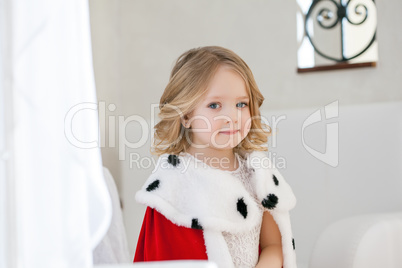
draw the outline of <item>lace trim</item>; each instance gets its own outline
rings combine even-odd
[[[234,233],[222,232],[223,236],[226,242],[235,267],[246,268],[251,267],[255,267],[258,261],[259,253],[259,242],[261,225],[262,221],[262,216],[260,222],[255,226],[248,232],[242,233]],[[232,171],[224,170],[226,172],[232,175],[241,181],[245,188],[250,194],[258,205],[262,215],[264,209],[260,202],[259,203],[250,180],[251,175],[251,171],[247,168],[245,159],[240,156],[239,154],[235,153],[239,165],[237,169]],[[196,159],[194,156],[188,153],[184,153],[184,154]]]
[[[261,225],[262,221],[262,216],[261,221],[253,228],[249,232],[243,233],[233,233],[223,232],[223,235],[226,242],[233,261],[235,267],[255,267],[258,261],[259,253],[259,242]],[[261,212],[263,212],[263,207],[258,201],[252,185],[250,181],[251,171],[247,168],[245,164],[245,160],[238,156],[239,162],[239,168],[234,171],[226,171],[233,175],[240,180],[243,184],[245,188],[254,198],[258,205]]]

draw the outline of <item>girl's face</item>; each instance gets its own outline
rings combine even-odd
[[[249,98],[244,80],[238,73],[227,66],[220,66],[208,85],[208,89],[206,95],[189,116],[189,125],[193,134],[191,145],[196,148],[208,148],[220,150],[234,149],[247,135],[250,130],[251,122],[249,104]]]

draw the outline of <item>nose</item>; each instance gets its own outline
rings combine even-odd
[[[229,108],[229,111],[227,113],[226,123],[228,123],[232,122],[236,125],[238,123],[238,119],[240,115],[240,111],[236,108]]]

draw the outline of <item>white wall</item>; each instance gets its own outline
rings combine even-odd
[[[323,106],[338,99],[341,106],[354,104],[384,102],[402,100],[402,49],[402,34],[397,26],[402,24],[402,18],[399,13],[402,9],[402,2],[398,0],[377,1],[378,11],[378,38],[379,58],[378,67],[302,74],[297,74],[296,9],[296,1],[252,0],[225,0],[192,1],[186,0],[122,0],[118,1],[106,0],[90,0],[95,73],[99,100],[116,104],[116,111],[107,111],[107,116],[122,116],[139,115],[150,121],[150,103],[157,103],[167,83],[170,71],[176,58],[183,52],[191,48],[206,45],[218,45],[230,48],[240,55],[251,67],[261,91],[266,99],[262,109],[267,110],[306,108]],[[130,249],[133,254],[144,210],[142,206],[135,204],[134,194],[153,169],[131,168],[128,160],[118,160],[118,148],[107,146],[102,149],[104,162],[116,179],[124,204],[124,213]],[[139,139],[140,131],[139,124],[134,122],[127,125],[126,133],[129,140],[134,141]],[[149,156],[149,142],[143,146],[130,152],[137,152],[144,156]],[[102,129],[108,130],[110,125],[102,123]]]
[[[277,163],[285,160],[286,166],[279,170],[291,186],[298,200],[295,209],[291,211],[291,215],[296,246],[299,268],[307,267],[312,250],[318,237],[327,226],[336,221],[356,215],[375,213],[402,211],[402,101],[397,102],[389,102],[340,106],[335,117],[326,119],[327,114],[322,107],[312,107],[300,109],[291,109],[273,110],[263,113],[268,118],[286,116],[277,125],[277,129],[275,146],[271,146],[271,154]],[[333,143],[334,139],[339,143],[333,155],[338,155],[338,163],[333,166],[329,165],[315,157],[307,151],[306,146],[322,153],[328,153],[325,146],[329,142]],[[304,146],[302,140],[303,124],[309,116],[317,111],[321,111],[322,120],[307,126],[304,130]],[[330,124],[334,124],[338,129],[330,129]]]

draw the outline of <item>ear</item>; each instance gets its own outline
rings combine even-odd
[[[181,117],[181,122],[184,128],[189,128],[190,126],[189,122],[188,124],[189,118],[188,120],[188,115],[183,115],[185,116]]]

